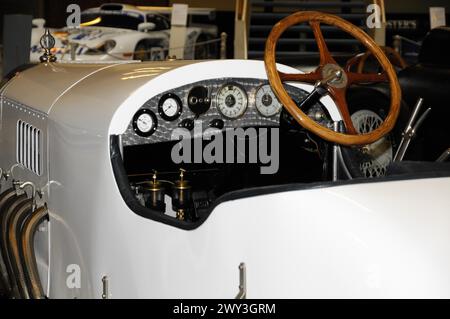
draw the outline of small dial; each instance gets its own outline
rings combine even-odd
[[[248,100],[246,92],[240,87],[234,84],[227,84],[220,89],[217,94],[217,107],[222,114],[226,117],[231,119],[235,119],[243,115],[247,108]]]
[[[277,114],[282,110],[282,106],[273,92],[269,84],[260,87],[257,91],[255,97],[255,101],[256,107],[260,114],[266,117],[270,117]]]
[[[158,111],[160,115],[163,119],[168,121],[172,121],[176,119],[181,115],[182,111],[182,104],[181,100],[177,95],[170,93],[163,95],[159,101],[158,110]]]
[[[151,136],[156,130],[157,126],[157,119],[155,114],[149,109],[140,109],[135,115],[133,119],[133,128],[136,133],[140,136],[145,137]]]

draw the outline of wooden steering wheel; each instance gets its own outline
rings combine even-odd
[[[301,126],[322,138],[330,142],[348,146],[370,144],[380,139],[392,130],[399,115],[401,98],[401,91],[395,70],[382,50],[365,32],[352,24],[334,15],[310,11],[301,11],[293,14],[279,21],[273,28],[266,42],[264,61],[269,81],[274,92],[282,104]],[[386,82],[389,81],[391,96],[390,110],[384,121],[377,129],[362,135],[358,135],[352,123],[346,100],[346,91],[351,84],[363,83]],[[286,29],[292,26],[304,22],[309,22],[314,34],[320,54],[320,65],[315,71],[305,74],[288,74],[277,71],[275,57],[277,41]],[[317,123],[305,114],[290,97],[283,85],[284,81],[293,81],[304,82],[313,84],[328,79],[335,74],[333,80],[325,83],[328,92],[335,102],[339,110],[346,128],[346,133],[336,132]],[[373,55],[379,62],[385,72],[380,74],[374,73],[353,73],[340,67],[329,51],[320,28],[321,23],[337,27],[361,42]]]
[[[371,55],[372,55],[370,51],[359,54],[349,60],[346,65],[346,70],[350,71],[357,64],[356,73],[363,73],[364,71],[366,62]],[[393,49],[389,47],[384,46],[380,47],[386,55],[392,65],[400,69],[405,69],[408,65],[398,52]]]

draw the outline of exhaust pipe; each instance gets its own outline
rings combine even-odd
[[[4,257],[9,280],[9,295],[14,298],[20,298],[20,294],[17,283],[17,274],[15,271],[15,258],[13,253],[10,247],[9,228],[10,223],[11,219],[15,216],[16,212],[22,208],[27,206],[31,208],[31,201],[24,195],[18,197],[8,208],[4,213],[1,220],[1,224],[2,240],[1,244],[2,254]]]
[[[0,295],[4,294],[4,297],[31,299],[40,299],[45,298],[38,271],[34,248],[34,237],[39,225],[48,218],[48,215],[46,206],[33,210],[34,206],[34,198],[29,199],[26,194],[17,195],[17,189],[11,188],[0,194],[0,272]]]
[[[21,242],[21,230],[22,226],[31,215],[33,210],[33,199],[28,199],[20,205],[12,213],[8,225],[7,235],[8,237],[8,251],[15,279],[14,288],[17,288],[19,298],[29,299],[28,289],[25,277],[25,269],[22,267],[23,261]]]
[[[1,256],[0,260],[1,274],[2,281],[4,285],[6,294],[9,296],[13,294],[13,290],[15,280],[11,277],[14,276],[12,270],[11,261],[8,249],[8,244],[7,227],[9,218],[14,210],[20,205],[28,199],[25,195],[18,196],[14,188],[11,188],[0,194],[0,231],[1,235],[0,240],[0,246]]]
[[[46,207],[40,207],[32,213],[31,217],[27,220],[22,230],[22,245],[24,260],[23,268],[27,269],[28,289],[28,293],[31,299],[41,299],[45,298],[42,286],[37,267],[34,248],[34,237],[39,225],[46,220],[48,220],[48,215]]]

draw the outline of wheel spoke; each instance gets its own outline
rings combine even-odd
[[[293,74],[287,74],[282,72],[278,72],[280,77],[281,81],[292,81],[299,82],[314,83],[319,80],[321,79],[321,75],[317,72]]]
[[[355,128],[352,121],[348,107],[346,99],[346,89],[338,89],[330,87],[329,91],[338,108],[347,131],[347,134],[357,135],[358,133]]]
[[[388,78],[386,74],[387,73],[360,73],[348,72],[347,74],[349,85],[353,84],[364,83],[371,83],[388,82]]]
[[[364,55],[366,53],[359,53],[348,60],[346,64],[345,69],[346,72],[350,72],[354,65],[358,64]]]
[[[315,20],[309,22],[312,29],[317,43],[320,56],[320,66],[323,66],[327,64],[337,64],[333,57],[332,57],[330,52],[324,39],[323,34],[320,28],[320,22],[318,21],[313,21]]]

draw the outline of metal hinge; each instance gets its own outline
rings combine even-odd
[[[245,263],[241,263],[239,266],[239,291],[235,298],[236,299],[246,299],[247,290],[246,279],[246,267]]]

